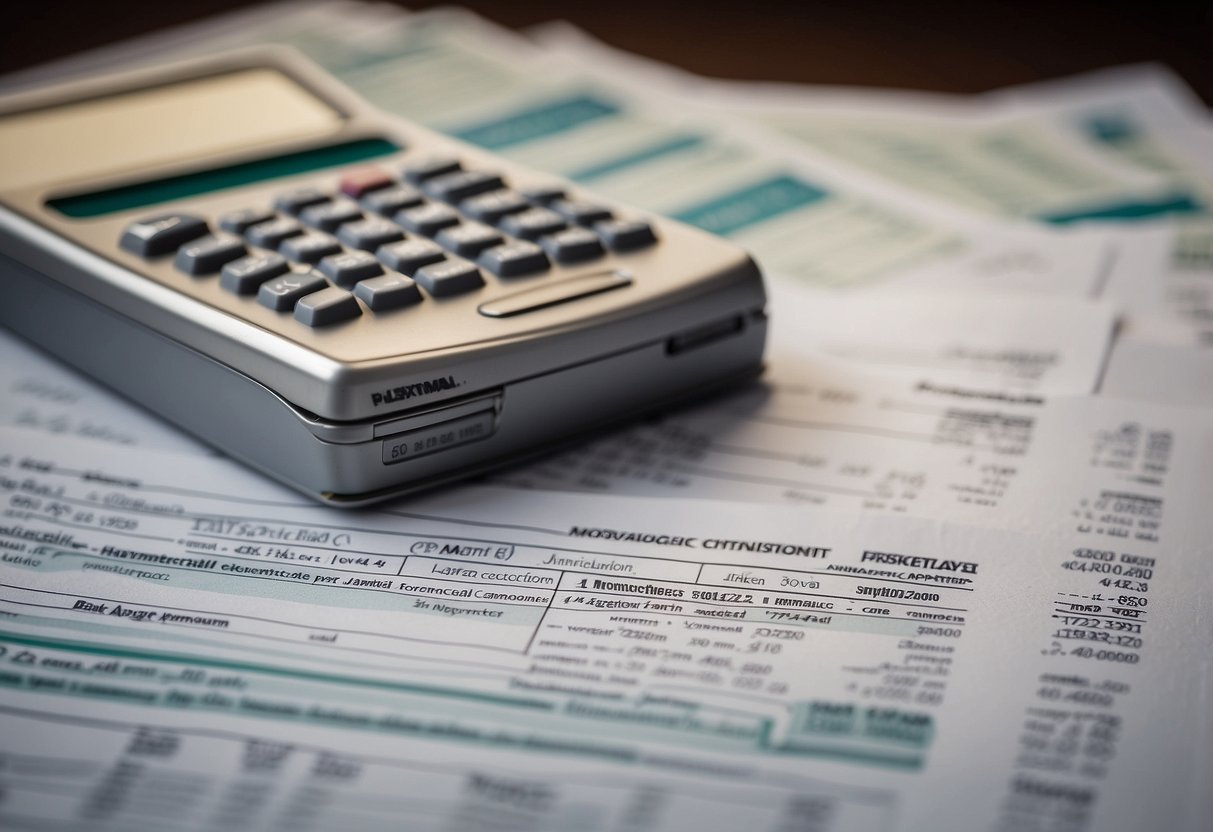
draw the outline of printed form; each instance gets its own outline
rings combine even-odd
[[[1091,464],[1133,478],[1165,476],[1165,499],[1145,507],[1128,496],[1065,519],[1043,536],[886,514],[467,489],[387,510],[350,513],[317,508],[231,463],[9,428],[0,430],[0,726],[5,748],[0,824],[46,828],[341,828],[594,830],[1207,829],[1210,726],[1207,620],[1189,608],[1192,582],[1209,580],[1205,436],[1175,433],[1168,451],[1133,457],[1115,443],[1100,445]]]

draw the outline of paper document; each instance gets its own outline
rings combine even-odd
[[[643,501],[466,489],[392,510],[350,513],[316,508],[230,463],[0,429],[0,760],[0,821],[4,826],[376,829],[407,821],[409,829],[890,830],[1047,827],[1108,830],[1207,829],[1210,720],[1207,636],[1183,603],[1189,583],[1209,579],[1207,515],[1194,493],[1167,500],[1168,531],[1099,538],[1076,517],[1045,538],[900,517],[674,501]],[[1109,517],[1142,521],[1135,509],[1108,506]],[[1209,447],[1176,443],[1176,463]]]

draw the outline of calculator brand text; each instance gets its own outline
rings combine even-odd
[[[453,376],[449,375],[408,385],[399,386],[371,394],[373,406],[378,406],[408,399],[419,396],[427,395],[460,387],[460,383],[455,381]]]

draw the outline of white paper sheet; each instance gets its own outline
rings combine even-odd
[[[629,500],[466,489],[394,509],[354,513],[315,508],[229,463],[3,428],[0,432],[0,737],[0,822],[9,825],[371,829],[407,822],[408,829],[868,830],[1008,828],[1029,823],[1077,830],[1207,829],[1210,728],[1207,604],[1192,594],[1190,582],[1208,580],[1207,517],[1195,495],[1209,472],[1184,461],[1209,450],[1208,437],[1175,436],[1164,532],[1100,539],[1075,518],[1041,538],[899,517],[690,502]]]
[[[805,292],[793,284],[773,280],[770,287],[771,341],[774,351],[841,360],[863,371],[884,373],[941,384],[949,383],[991,390],[1063,394],[1083,394],[1095,391],[1117,319],[1113,305],[1080,299],[1006,295],[997,293],[886,292],[843,296]]]
[[[1101,395],[1172,404],[1213,408],[1213,350],[1125,338],[1118,341],[1110,356],[1100,389]]]

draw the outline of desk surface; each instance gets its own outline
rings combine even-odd
[[[1208,102],[1213,102],[1213,13],[1203,0],[1155,4],[1125,0],[1074,0],[1065,4],[958,0],[906,3],[859,0],[839,4],[783,0],[742,6],[731,0],[701,0],[689,19],[685,3],[666,0],[627,4],[574,4],[543,0],[527,0],[505,4],[491,0],[466,0],[465,5],[507,26],[518,27],[565,17],[612,45],[711,76],[831,84],[869,85],[957,92],[975,92],[1117,64],[1157,60],[1174,68]],[[118,14],[113,4],[67,0],[20,11],[21,18],[10,24],[0,60],[0,72],[18,69],[68,54],[247,5],[239,0],[193,0],[170,4],[135,4]],[[443,4],[433,0],[406,3],[416,9]]]

